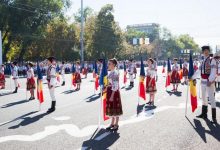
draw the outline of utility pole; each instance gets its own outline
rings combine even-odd
[[[80,40],[81,46],[81,64],[85,63],[84,62],[84,42],[83,44],[84,37],[83,39],[84,33],[84,13],[83,4],[83,0],[81,0],[81,36]]]
[[[4,63],[3,62],[2,57],[3,56],[2,53],[3,53],[2,48],[2,38],[1,29],[0,32],[0,64]]]

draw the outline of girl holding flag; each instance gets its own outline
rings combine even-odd
[[[150,57],[147,61],[148,67],[146,71],[146,94],[147,92],[150,96],[150,99],[148,103],[146,104],[153,105],[154,105],[154,101],[156,90],[157,92],[156,85],[156,73],[155,68],[153,64],[155,63],[153,59],[151,58]]]
[[[171,80],[172,85],[173,83],[173,90],[171,91],[177,92],[178,84],[181,82],[180,79],[179,71],[180,69],[177,63],[177,60],[179,59],[175,58],[174,57],[173,63],[174,63],[172,67]]]
[[[34,90],[36,87],[35,86],[34,71],[32,67],[33,67],[33,65],[30,61],[28,64],[27,77],[27,91],[30,91],[31,97],[30,96],[29,100],[34,100],[35,98],[34,94]]]
[[[76,90],[80,90],[81,80],[80,70],[81,70],[80,64],[79,60],[76,64],[76,68],[75,77],[75,82],[77,86]]]
[[[108,68],[110,71],[109,75],[108,76],[107,96],[106,107],[106,115],[112,118],[112,120],[110,126],[106,128],[108,130],[117,131],[119,127],[118,123],[119,121],[119,116],[123,114],[122,108],[121,99],[119,88],[119,73],[117,69],[117,61],[114,57],[114,59],[110,59],[108,64]]]

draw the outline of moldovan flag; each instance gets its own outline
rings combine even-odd
[[[141,59],[140,73],[139,82],[139,97],[144,98],[142,99],[146,100],[146,94],[145,91],[146,93],[145,88],[144,82],[145,78],[145,73],[144,66],[142,58]]]
[[[103,90],[102,101],[104,102],[102,102],[103,106],[103,120],[105,121],[109,119],[110,118],[106,116],[106,104],[107,96],[107,92],[108,91],[104,90],[103,89],[105,89],[104,87],[107,87],[108,83],[107,76],[108,74],[106,61],[104,59],[103,61],[103,65],[100,77],[99,83],[102,89],[101,89],[102,91]]]
[[[171,67],[170,60],[168,57],[167,68],[167,72],[166,83],[165,87],[168,87],[170,85],[171,79]]]
[[[196,83],[196,79],[193,79],[194,73],[193,63],[192,54],[190,54],[189,67],[189,71],[188,75],[190,88],[190,92],[191,102],[192,112],[194,112],[196,110],[197,106],[197,96]]]
[[[180,59],[180,71],[179,72],[180,76],[180,80],[182,80],[183,76],[183,70],[182,63],[182,59]]]
[[[38,75],[37,80],[37,98],[41,104],[42,103],[44,102],[43,91],[43,83],[42,82],[43,78],[39,64],[38,62],[37,65],[37,77]]]
[[[76,86],[75,73],[76,72],[75,65],[73,63],[71,71],[72,73],[72,85],[75,87]]]
[[[126,84],[127,80],[127,74],[126,65],[124,61],[124,76],[123,83]]]
[[[98,72],[96,61],[94,64],[94,70],[93,70],[95,81],[95,90],[98,90],[99,85],[99,81]]]

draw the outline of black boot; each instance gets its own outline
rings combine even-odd
[[[131,82],[131,87],[134,87],[134,82]]]
[[[18,87],[16,87],[14,92],[12,93],[17,93]]]
[[[65,86],[65,82],[64,80],[61,86]]]
[[[210,121],[214,124],[217,124],[216,113],[216,108],[212,108],[212,121]]]
[[[202,113],[198,116],[195,117],[199,118],[207,119],[208,106],[202,105]]]
[[[50,109],[48,109],[47,113],[51,113],[55,111],[56,101],[52,101],[52,104]]]

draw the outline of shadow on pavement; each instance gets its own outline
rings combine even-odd
[[[166,91],[170,96],[173,95],[178,96],[176,97],[181,97],[182,96],[182,92],[178,91],[176,92],[170,91]]]
[[[95,95],[97,96],[93,95],[95,96],[89,98],[89,100],[88,98],[86,102],[92,102],[99,99],[100,97],[100,95]]]
[[[21,104],[29,102],[29,100],[20,100],[20,101],[9,103],[2,106],[0,107],[2,108],[6,108],[10,107]]]
[[[207,143],[206,137],[206,133],[211,135],[212,136],[217,140],[220,141],[220,125],[218,124],[215,125],[211,123],[211,121],[207,119],[208,120],[205,120],[207,125],[209,129],[210,130],[206,130],[202,125],[200,121],[201,120],[194,119],[194,121],[195,127],[193,124],[188,118],[187,116],[186,118],[191,125],[199,135],[204,142]]]
[[[77,91],[78,90],[69,90],[62,92],[62,94],[70,94]]]
[[[94,137],[94,135],[88,140],[83,142],[82,147],[83,148],[87,150],[105,150],[107,149],[117,141],[120,137],[119,133],[113,133],[106,131],[108,130],[102,129],[100,130],[99,130],[97,134]],[[106,132],[106,136],[100,139],[95,139],[101,136],[103,135],[101,134],[105,134]]]
[[[21,118],[23,119],[23,121],[16,125],[10,127],[7,129],[15,129],[20,127],[21,126],[26,126],[36,122],[43,118],[45,116],[49,114],[50,113],[45,112],[45,113],[37,115],[38,116],[30,117],[25,117]]]
[[[35,113],[39,111],[32,111],[34,112],[30,112],[21,116],[14,119],[10,121],[6,122],[2,124],[0,124],[0,126],[2,126],[9,123],[16,121],[20,119],[23,119],[25,117]]]
[[[5,93],[0,93],[0,96],[5,96],[10,95],[15,93],[11,92],[3,92]]]
[[[132,89],[134,87],[128,86],[130,87],[126,87],[125,90],[128,91]]]

